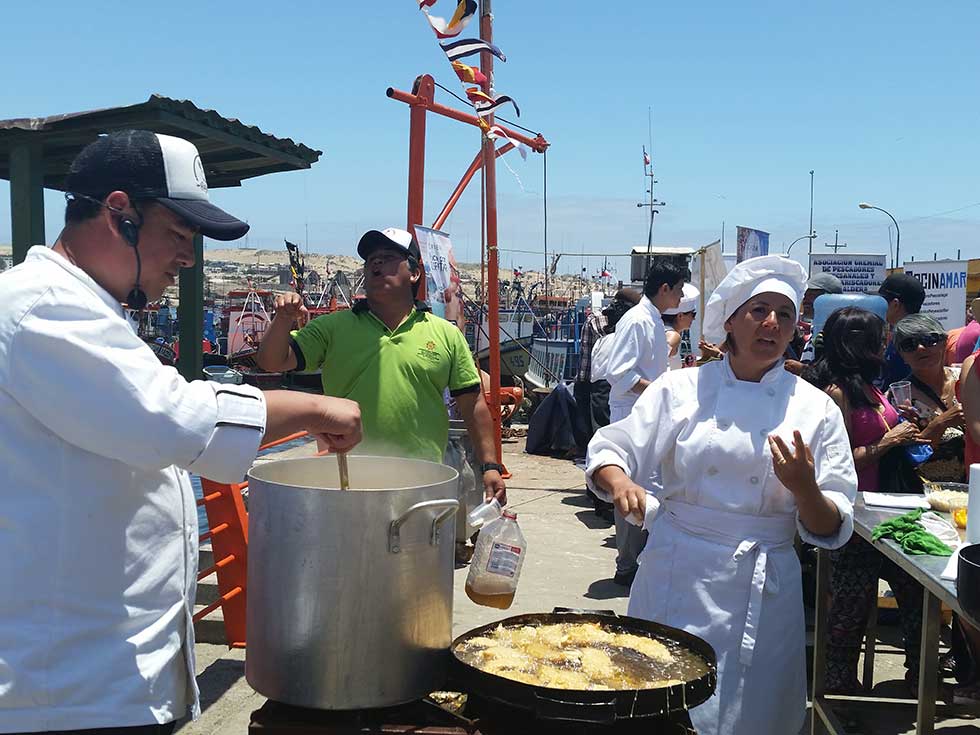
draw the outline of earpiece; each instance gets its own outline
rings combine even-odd
[[[137,247],[139,240],[139,226],[129,218],[125,217],[121,217],[119,223],[119,231],[124,240],[132,247]]]

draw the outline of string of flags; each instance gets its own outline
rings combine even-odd
[[[489,117],[502,105],[509,104],[513,106],[516,113],[520,117],[520,110],[515,100],[508,95],[498,95],[493,88],[493,79],[488,77],[479,67],[466,64],[461,60],[487,51],[504,63],[507,59],[503,52],[496,46],[481,39],[466,38],[452,41],[462,32],[477,13],[478,3],[474,0],[456,0],[456,9],[448,19],[432,15],[429,11],[441,0],[418,0],[420,10],[426,17],[460,82],[466,85],[491,84],[489,94],[478,87],[464,87],[466,97],[473,106],[480,120],[481,127],[489,138],[505,138],[515,146],[526,161],[526,149],[506,136],[498,126],[490,126],[484,118]],[[496,127],[496,135],[491,134]]]

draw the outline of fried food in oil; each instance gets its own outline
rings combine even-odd
[[[614,635],[611,644],[619,647],[634,650],[662,664],[669,664],[673,659],[673,657],[664,645],[655,639],[636,635],[622,633]]]
[[[691,652],[678,651],[679,658],[662,642],[650,636],[610,631],[595,623],[560,623],[540,626],[507,627],[499,626],[489,634],[464,641],[456,650],[457,655],[464,661],[486,672],[533,685],[566,690],[628,690],[667,687],[701,675],[705,670],[703,661]]]

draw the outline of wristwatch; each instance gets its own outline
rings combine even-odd
[[[501,474],[503,474],[505,470],[504,466],[498,463],[492,462],[487,462],[481,464],[479,468],[482,475],[488,471],[494,470]]]

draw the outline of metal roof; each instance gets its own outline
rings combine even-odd
[[[223,117],[213,110],[200,108],[188,100],[178,100],[154,94],[147,101],[132,105],[36,118],[20,118],[0,121],[0,178],[10,179],[9,151],[25,143],[36,143],[43,148],[44,174],[43,186],[63,190],[63,182],[71,162],[80,150],[102,132],[124,129],[146,129],[187,139],[196,145],[201,154],[210,188],[237,186],[244,180],[270,173],[308,168],[319,159],[323,152],[286,138],[279,138],[236,119]]]
[[[675,246],[653,245],[649,250],[645,244],[641,246],[636,246],[632,248],[632,255],[646,255],[648,252],[653,255],[691,255],[697,252],[698,248]]]

